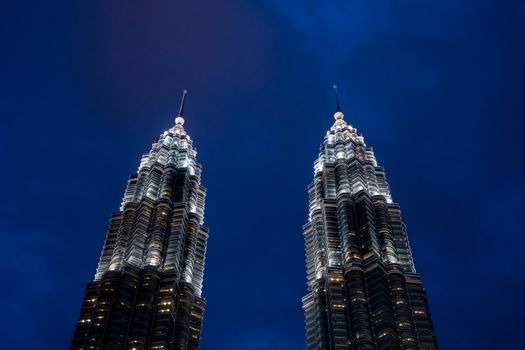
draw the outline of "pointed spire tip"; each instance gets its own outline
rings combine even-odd
[[[188,92],[185,88],[182,92],[181,104],[180,105],[179,113],[178,115],[182,117],[184,112],[185,100],[186,95]]]
[[[182,92],[182,95],[181,102],[178,115],[176,119],[175,120],[176,125],[181,125],[181,127],[184,123],[184,119],[183,117],[184,113],[185,99],[186,95],[188,92],[185,88]]]
[[[334,118],[337,120],[335,121],[342,120],[344,117],[344,115],[341,110],[340,105],[338,90],[337,84],[336,86],[335,84],[332,86],[335,94],[336,104],[336,111],[334,115]]]

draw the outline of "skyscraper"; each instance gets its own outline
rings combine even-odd
[[[305,240],[308,294],[303,298],[307,344],[308,350],[344,349],[436,349],[437,345],[426,296],[419,275],[415,270],[405,227],[398,204],[393,203],[383,168],[378,165],[372,149],[365,144],[364,139],[352,126],[346,123],[340,108],[336,90],[337,109],[334,115],[335,122],[327,133],[321,146],[318,158],[314,163],[314,180],[309,187],[309,220],[303,227]]]
[[[208,231],[203,225],[205,189],[201,184],[201,166],[196,160],[196,151],[189,136],[184,129],[183,109],[186,91],[184,91],[179,114],[173,127],[163,133],[153,145],[149,153],[143,155],[137,173],[129,178],[120,209],[111,216],[106,240],[94,279],[87,286],[78,321],[70,349],[135,349],[169,349],[178,350],[198,348],[205,302],[201,297],[204,263]]]

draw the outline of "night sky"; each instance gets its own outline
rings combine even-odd
[[[188,89],[185,126],[196,145],[207,190],[205,223],[210,229],[203,294],[207,301],[201,350],[299,350],[305,348],[301,299],[306,292],[302,227],[308,215],[307,188],[313,177],[312,165],[324,135],[333,122],[334,102],[331,84],[338,83],[345,119],[361,132],[385,168],[395,201],[401,204],[416,265],[427,291],[441,349],[522,349],[525,284],[525,231],[523,227],[525,188],[525,93],[525,1],[466,0],[326,1],[285,0],[25,1],[0,2],[0,147],[2,195],[0,216],[2,287],[0,291],[0,349],[67,349],[72,336],[86,283],[94,276],[111,212],[118,210],[128,175],[136,171],[141,156],[159,134],[173,125],[182,89]]]

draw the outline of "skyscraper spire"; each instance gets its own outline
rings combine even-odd
[[[178,115],[175,120],[176,125],[184,125],[185,120],[183,119],[184,113],[185,99],[186,95],[188,92],[185,88],[182,92],[182,95],[181,102]]]
[[[335,95],[336,103],[336,112],[340,112],[341,111],[340,106],[339,96],[338,93],[338,89],[337,85],[334,84],[333,87]]]
[[[344,115],[341,110],[339,98],[337,85],[334,84],[333,87],[335,95],[336,103],[336,111],[334,114],[334,118],[336,121],[342,121],[344,117]]]

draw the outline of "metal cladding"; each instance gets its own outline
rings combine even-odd
[[[204,263],[208,231],[203,225],[205,189],[201,184],[201,166],[196,160],[196,152],[189,137],[183,128],[184,120],[179,114],[174,127],[163,133],[152,146],[151,151],[143,156],[137,173],[129,178],[120,210],[111,216],[107,237],[94,280],[88,283],[79,318],[70,349],[198,349],[205,302],[201,297]]]
[[[351,126],[345,122],[343,113],[338,110],[334,115],[335,123],[327,133],[314,166],[314,180],[309,187],[309,222],[303,226],[305,241],[308,293],[303,299],[307,345],[308,350],[342,349],[438,349],[426,296],[419,275],[415,270],[404,224],[398,204],[393,203],[383,168],[378,165],[372,149],[366,145],[362,136]]]

